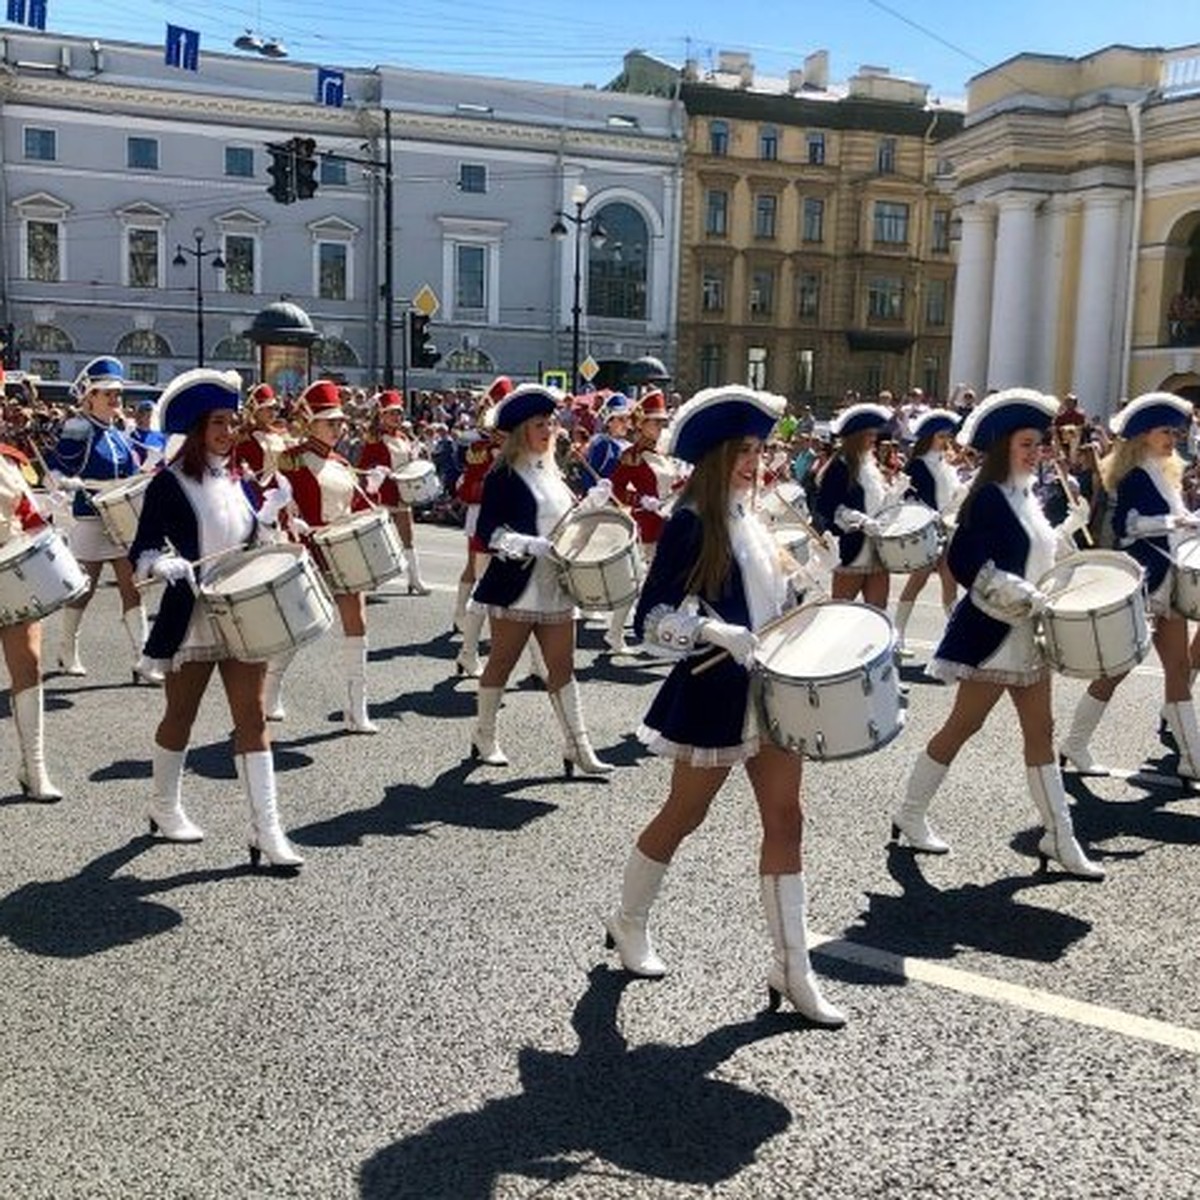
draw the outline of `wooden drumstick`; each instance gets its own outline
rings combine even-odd
[[[597,485],[603,482],[605,477],[601,476],[577,448],[572,447],[571,454],[591,476]],[[609,496],[608,502],[626,512],[630,511],[629,507],[620,501],[614,493]]]
[[[755,631],[756,636],[761,637],[784,625],[799,609],[792,608],[769,621]],[[695,676],[705,672],[730,655],[727,649],[721,649],[716,653],[711,655],[697,664],[691,671],[691,675]],[[701,603],[708,615],[720,620],[720,614],[701,598]]]
[[[1069,479],[1060,456],[1056,456],[1054,460],[1055,469],[1064,492],[1069,507],[1076,508],[1076,504],[1072,500],[1072,494]],[[1090,547],[1094,547],[1095,543],[1087,524],[1081,527],[1086,544]]]

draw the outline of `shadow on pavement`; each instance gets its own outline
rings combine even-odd
[[[440,659],[452,663],[457,653],[457,645],[451,639],[449,632],[442,632],[423,642],[400,643],[371,648],[368,653],[368,661],[372,663],[387,661],[396,658]]]
[[[187,871],[161,879],[145,880],[130,876],[119,876],[115,873],[157,842],[144,835],[94,860],[73,876],[60,880],[27,883],[0,900],[0,934],[24,951],[47,957],[78,958],[100,953],[166,932],[183,922],[176,910],[149,899],[155,894],[190,885],[221,880],[250,873],[249,866]]]
[[[581,1177],[610,1180],[611,1195],[641,1194],[648,1178],[711,1188],[752,1164],[763,1144],[788,1129],[793,1116],[781,1102],[708,1076],[742,1047],[804,1026],[797,1017],[766,1016],[714,1030],[691,1046],[654,1044],[630,1048],[617,1024],[620,998],[633,976],[598,965],[589,972],[587,988],[571,1016],[580,1045],[573,1056],[523,1047],[518,1058],[522,1092],[486,1101],[481,1108],[453,1115],[374,1154],[359,1172],[362,1200],[396,1200],[400,1198],[479,1200],[492,1196],[502,1175],[560,1185]],[[598,1196],[605,1184],[594,1182],[590,1186]]]
[[[1175,778],[1176,758],[1169,756],[1158,761],[1149,760],[1142,770],[1163,776],[1162,784],[1158,784],[1143,774],[1126,782],[1127,786],[1144,794],[1135,798],[1110,800],[1096,795],[1088,786],[1088,777],[1064,773],[1064,786],[1072,801],[1072,816],[1077,835],[1089,856],[1104,859],[1141,857],[1145,849],[1133,849],[1111,852],[1096,849],[1096,844],[1112,838],[1131,837],[1142,839],[1151,844],[1194,845],[1200,843],[1200,818],[1191,813],[1175,811],[1162,807],[1172,802],[1190,798],[1191,793],[1186,783]]]

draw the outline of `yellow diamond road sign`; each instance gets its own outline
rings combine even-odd
[[[579,373],[586,381],[591,382],[600,370],[600,364],[589,354],[579,365]]]
[[[423,316],[432,319],[440,307],[440,303],[436,294],[428,284],[423,284],[413,298],[412,303],[412,308]]]

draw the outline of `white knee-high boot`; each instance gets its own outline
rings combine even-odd
[[[431,590],[421,579],[417,552],[414,546],[405,547],[408,580],[407,589],[408,594],[412,595],[427,596],[431,594]]]
[[[905,643],[906,629],[914,608],[914,602],[901,600],[897,602],[893,621],[896,631],[898,652],[906,656],[910,656],[911,652],[907,650]]]
[[[277,806],[276,783],[271,750],[245,753],[237,756],[239,769],[246,795],[250,817],[248,844],[251,867],[257,867],[264,856],[271,867],[286,868],[299,868],[305,861],[288,840],[282,828]]]
[[[592,746],[585,722],[580,691],[576,680],[573,675],[558,691],[548,693],[553,710],[560,724],[565,739],[563,762],[565,772],[569,778],[577,767],[581,773],[589,775],[607,775],[615,769],[612,765],[601,760],[597,757]]]
[[[50,781],[45,763],[44,746],[44,711],[42,686],[38,684],[11,695],[12,710],[20,747],[22,765],[18,772],[18,781],[23,793],[35,800],[52,803],[62,799],[64,794]]]
[[[169,841],[190,843],[204,840],[204,831],[189,819],[182,805],[182,787],[186,750],[177,751],[169,750],[154,744],[152,762],[154,795],[147,809],[147,816],[151,833]]]
[[[816,1024],[833,1028],[845,1024],[845,1015],[823,998],[811,964],[807,948],[805,876],[801,873],[781,875],[763,875],[760,881],[762,901],[773,945],[774,959],[768,974],[768,1006],[774,1011],[785,997],[803,1015]]]
[[[282,687],[283,677],[298,651],[292,649],[276,655],[267,660],[264,687],[264,712],[267,720],[276,721],[284,720],[287,714],[282,697]]]
[[[1105,876],[1104,869],[1087,858],[1076,839],[1059,767],[1056,763],[1026,767],[1028,787],[1044,824],[1045,832],[1038,845],[1038,851],[1044,869],[1049,859],[1058,862],[1069,875],[1086,880],[1102,880]]]
[[[1099,765],[1090,752],[1089,743],[1106,710],[1108,702],[1094,697],[1085,691],[1077,704],[1067,736],[1060,745],[1059,752],[1064,765],[1068,763],[1083,772],[1099,769]]]
[[[148,619],[145,607],[139,604],[123,612],[122,620],[134,651],[134,661],[132,669],[133,682],[161,685],[163,681],[163,674],[144,654],[144,648],[148,633]]]
[[[1168,702],[1164,707],[1165,719],[1176,741],[1179,755],[1178,773],[1180,777],[1193,780],[1200,779],[1200,731],[1197,726],[1197,717],[1193,701]]]
[[[607,948],[616,949],[624,969],[636,975],[649,978],[658,978],[666,973],[666,966],[653,947],[648,930],[649,912],[658,895],[669,864],[659,862],[642,853],[635,845],[626,863],[619,909],[605,920]]]
[[[347,637],[342,641],[347,685],[347,696],[344,718],[345,727],[352,732],[367,734],[376,734],[379,728],[371,721],[368,710],[366,690],[367,639],[363,637]]]
[[[461,648],[456,658],[456,669],[458,674],[470,678],[478,678],[482,673],[478,650],[486,613],[482,606],[469,605],[463,615],[460,625],[463,639]]]
[[[923,750],[914,764],[907,783],[905,799],[892,818],[892,840],[898,842],[902,836],[915,851],[933,854],[946,854],[951,847],[933,830],[926,817],[930,803],[950,767],[933,759]]]
[[[610,618],[609,626],[604,637],[605,642],[611,651],[615,653],[625,653],[628,648],[625,637],[625,626],[628,615],[633,606],[633,599],[614,608]]]
[[[61,610],[60,644],[58,654],[58,667],[64,673],[71,676],[84,676],[88,673],[81,661],[79,653],[79,628],[85,609],[68,605]]]
[[[471,756],[489,765],[506,766],[509,761],[498,743],[496,730],[497,718],[503,695],[504,688],[480,687],[477,693],[477,721],[472,735]]]

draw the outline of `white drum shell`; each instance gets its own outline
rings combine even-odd
[[[559,568],[562,585],[579,607],[591,611],[612,611],[637,596],[643,577],[643,567],[638,547],[636,526],[631,517],[611,508],[573,516],[553,537],[553,556]]]
[[[434,465],[430,462],[424,460],[409,463],[395,473],[394,478],[400,498],[406,505],[415,506],[432,503],[442,496],[442,486]]]
[[[251,550],[222,565],[200,589],[200,600],[206,607],[213,624],[231,657],[246,661],[260,661],[287,650],[295,649],[323,634],[332,624],[334,608],[332,599],[308,553],[300,547],[282,545]]]
[[[150,484],[152,475],[140,475],[129,479],[125,479],[93,495],[91,499],[103,526],[112,541],[126,549],[132,546],[135,539],[146,490]]]
[[[312,534],[313,544],[319,548],[330,587],[334,592],[353,592],[374,590],[401,574],[404,569],[403,546],[390,513],[383,508],[358,513],[324,527]]]
[[[801,565],[808,563],[811,553],[809,533],[804,526],[782,523],[777,523],[772,526],[771,532],[777,544]]]
[[[755,672],[764,727],[774,744],[812,759],[827,761],[857,757],[882,749],[903,730],[905,715],[901,703],[894,630],[886,615],[874,607],[855,602],[829,601],[795,610],[792,619],[763,636]]]
[[[1172,608],[1189,619],[1200,620],[1200,535],[1192,535],[1180,541],[1174,552]]]
[[[1146,657],[1151,644],[1143,568],[1132,557],[1119,551],[1089,550],[1066,556],[1040,580],[1037,587],[1051,598],[1038,619],[1045,657],[1055,671],[1070,677],[1092,679],[1124,675]]]
[[[84,593],[88,586],[87,577],[59,533],[52,528],[43,528],[32,533],[19,535],[0,547],[0,627],[41,619]]]
[[[907,501],[882,509],[876,518],[882,528],[880,534],[872,539],[877,553],[884,567],[891,573],[912,573],[935,564],[941,552],[938,516],[936,511],[917,501]]]

